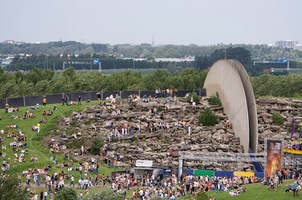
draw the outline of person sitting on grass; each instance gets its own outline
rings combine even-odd
[[[47,122],[46,118],[43,117],[39,122],[40,123],[46,123]]]
[[[54,113],[50,110],[49,110],[46,112],[47,116],[50,116]]]
[[[35,117],[35,116],[32,112],[28,112],[27,117],[31,119]]]
[[[15,120],[18,119],[18,115],[13,114],[11,117],[11,118]]]

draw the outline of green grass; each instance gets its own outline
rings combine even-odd
[[[274,68],[274,72],[280,72],[287,71],[289,75],[294,75],[301,76],[302,74],[302,69],[295,69],[287,70],[281,69],[281,70],[277,68]]]
[[[206,193],[211,197],[215,197],[218,200],[235,200],[233,199],[240,200],[280,200],[301,199],[301,195],[299,198],[293,196],[293,193],[285,193],[285,191],[288,187],[288,185],[293,183],[295,181],[293,180],[285,180],[283,184],[279,185],[277,189],[275,190],[269,190],[268,187],[260,183],[250,184],[246,185],[247,191],[237,196],[231,196],[229,195],[229,191],[227,192],[222,192],[210,191]],[[186,196],[184,197],[178,198],[178,200],[185,200],[190,198]]]
[[[105,75],[109,75],[108,76],[113,74],[115,73],[119,73],[130,70],[131,71],[135,72],[139,72],[143,75],[141,76],[146,76],[151,74],[155,72],[157,70],[155,69],[118,69],[114,70],[116,69],[109,69],[111,70],[104,69],[106,70],[102,70],[101,73],[101,74]]]
[[[210,197],[214,197],[218,200],[235,200],[233,199],[240,200],[282,200],[301,199],[301,195],[299,198],[293,196],[293,193],[286,193],[284,192],[288,187],[289,184],[293,183],[294,180],[286,180],[285,179],[284,184],[279,185],[279,187],[275,190],[270,190],[265,186],[260,183],[258,183],[246,185],[247,191],[237,196],[233,196],[233,197],[229,195],[229,191],[227,192],[222,192],[210,191],[206,194]],[[110,185],[105,188],[101,187],[102,188],[91,188],[89,189],[89,193],[96,193],[105,190],[110,189]],[[186,200],[194,198],[194,196],[189,195],[182,197],[178,197],[177,200]],[[134,189],[138,189],[137,188],[133,188],[126,192],[128,193],[127,194],[126,196],[129,200],[132,196],[132,193]],[[85,196],[86,196],[84,190],[73,188],[76,189],[77,193],[83,192],[85,198]],[[44,188],[36,188],[37,193],[38,192],[47,190]]]

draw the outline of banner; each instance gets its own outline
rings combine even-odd
[[[287,63],[288,61],[288,59],[284,59],[280,60],[276,60],[275,63]]]
[[[282,151],[285,153],[295,154],[298,155],[302,155],[302,150],[298,150],[286,148]]]
[[[100,60],[99,62],[99,59],[94,59],[93,64],[99,64]]]
[[[266,176],[272,177],[273,173],[277,171],[281,171],[282,163],[282,146],[283,144],[282,140],[268,139],[267,138],[266,143],[267,159],[266,164],[266,168],[265,173],[266,171]]]

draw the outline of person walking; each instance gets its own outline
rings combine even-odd
[[[6,102],[5,107],[5,113],[8,113],[9,106],[8,102]]]
[[[78,96],[78,105],[81,105],[81,96]]]
[[[74,176],[72,174],[70,178],[71,182],[69,186],[75,187],[74,186]]]
[[[43,96],[43,106],[46,106],[47,102],[46,96]]]

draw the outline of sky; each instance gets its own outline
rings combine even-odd
[[[36,42],[63,41],[75,41],[87,43],[123,44],[127,43],[131,44],[152,43],[153,37],[155,45],[171,44],[180,45],[196,44],[201,45],[214,45],[219,43],[230,44],[273,44],[278,40],[284,40],[289,39],[302,42],[302,0],[177,0],[0,0],[1,15],[0,20],[0,42],[7,40],[12,40],[32,43]]]

